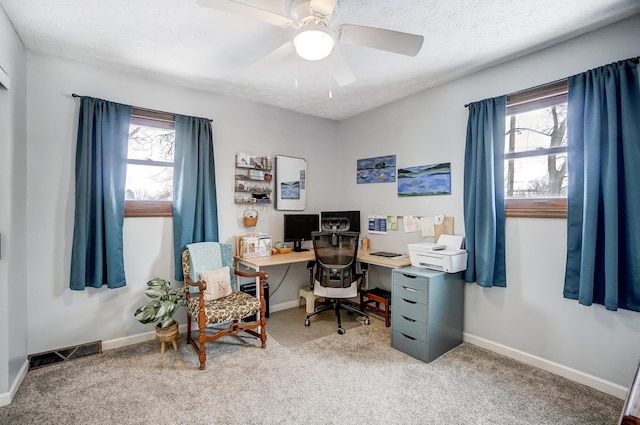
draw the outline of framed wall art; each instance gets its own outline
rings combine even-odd
[[[440,163],[438,164],[426,165],[402,168],[398,170],[398,197],[438,195],[451,194],[451,168],[450,163]]]
[[[386,155],[388,156],[372,157],[373,158],[358,159],[357,162],[356,179],[358,184],[394,182],[396,181],[396,155]]]

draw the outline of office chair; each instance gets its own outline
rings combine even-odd
[[[187,302],[187,341],[199,355],[200,370],[204,370],[206,359],[205,343],[213,341],[228,335],[235,335],[242,332],[260,340],[262,349],[266,348],[266,321],[265,316],[266,304],[262,282],[269,278],[265,272],[245,273],[233,269],[232,249],[230,245],[216,242],[202,242],[187,245],[182,254],[182,264],[185,283],[185,291]],[[235,276],[255,278],[257,291],[255,296],[236,290]],[[228,281],[223,284],[228,291],[222,294],[216,294],[214,299],[208,298],[208,286],[214,287],[223,281]],[[227,276],[220,281],[214,279],[207,285],[205,276],[220,270]],[[196,321],[197,343],[192,334],[192,321]],[[246,319],[252,316],[256,318],[252,320]],[[219,324],[224,327],[213,328]],[[226,265],[230,269],[223,269]]]
[[[326,298],[325,302],[320,304],[313,312],[306,315],[305,326],[309,326],[311,316],[333,309],[336,315],[338,324],[338,333],[342,335],[345,331],[341,323],[340,309],[365,317],[364,325],[370,325],[370,320],[368,314],[354,307],[352,303],[343,301],[344,299],[358,296],[358,289],[365,283],[362,275],[356,273],[356,262],[359,236],[358,232],[338,231],[312,232],[313,245],[316,260],[308,263],[310,286],[316,296]]]

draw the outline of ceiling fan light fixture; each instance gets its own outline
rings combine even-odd
[[[302,27],[297,31],[294,37],[293,43],[296,49],[296,53],[302,58],[311,61],[316,61],[326,58],[331,52],[335,44],[334,39],[325,26],[317,24],[310,24]]]

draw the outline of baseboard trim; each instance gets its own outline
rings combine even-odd
[[[150,340],[154,340],[156,336],[155,330],[143,333],[109,340],[103,341],[102,346],[103,351],[108,350],[119,348],[138,343],[145,342]],[[179,327],[179,331],[182,333],[186,332],[187,326],[186,324],[180,324]]]
[[[627,397],[627,388],[591,375],[545,359],[495,342],[466,333],[463,334],[464,341],[477,346],[539,368],[603,392],[623,400]]]
[[[299,307],[299,300],[294,300],[282,303],[268,306],[270,307],[270,313],[284,310],[292,308],[296,308]]]
[[[18,389],[22,383],[27,374],[29,366],[28,360],[25,360],[20,370],[11,386],[9,392],[0,394],[0,407],[9,405],[12,401]]]

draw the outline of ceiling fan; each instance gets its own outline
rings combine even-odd
[[[321,60],[331,55],[331,72],[333,77],[341,87],[355,82],[355,77],[340,51],[335,48],[336,41],[373,48],[410,56],[418,55],[423,43],[424,36],[378,28],[348,24],[339,25],[333,32],[329,26],[331,17],[337,5],[338,0],[291,0],[288,17],[232,0],[198,0],[197,3],[201,6],[261,21],[284,28],[295,29],[293,39],[285,43],[251,66],[253,70],[264,67],[283,59],[295,51],[301,58],[312,61]]]

